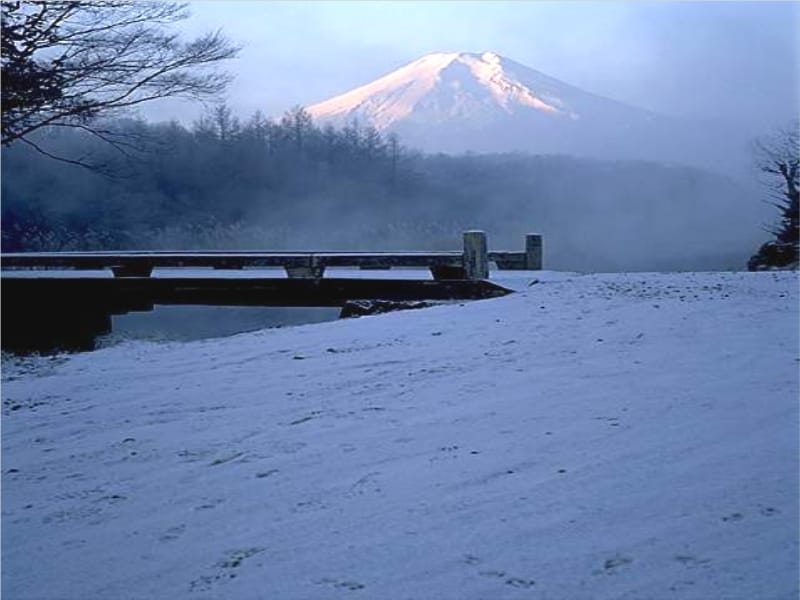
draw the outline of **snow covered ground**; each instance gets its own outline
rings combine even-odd
[[[3,360],[2,598],[147,599],[207,598],[544,599],[796,599],[798,592],[798,299],[796,273],[766,273],[564,275],[544,273],[536,284],[504,298],[186,343],[130,343],[78,356]]]

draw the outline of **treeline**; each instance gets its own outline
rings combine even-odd
[[[90,165],[91,169],[47,158],[29,146],[16,144],[2,151],[2,251],[129,249],[457,249],[463,229],[478,227],[488,230],[492,247],[518,248],[525,232],[538,231],[545,235],[547,266],[580,270],[623,269],[740,268],[761,235],[759,207],[740,186],[722,177],[695,169],[641,162],[612,162],[557,156],[497,155],[424,155],[405,148],[397,138],[354,123],[340,129],[317,126],[300,107],[274,122],[258,114],[241,121],[222,105],[188,128],[177,123],[117,122],[92,134],[75,127],[48,132],[38,140],[48,153]]]
[[[392,207],[396,198],[412,199],[421,190],[408,162],[408,156],[395,137],[384,138],[373,128],[361,128],[356,123],[340,130],[316,127],[303,109],[292,110],[276,123],[257,114],[242,123],[223,105],[187,129],[178,123],[150,124],[140,121],[114,123],[100,130],[103,139],[79,129],[51,131],[41,141],[48,153],[79,161],[91,169],[49,159],[22,144],[3,151],[3,250],[151,247],[172,243],[182,247],[225,244],[262,246],[279,240],[247,239],[247,229],[270,230],[273,237],[286,230],[327,220],[331,213],[374,212]]]

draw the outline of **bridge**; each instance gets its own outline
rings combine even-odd
[[[349,300],[415,301],[420,300],[470,300],[503,296],[511,291],[488,280],[490,261],[500,269],[537,270],[542,268],[542,243],[539,234],[526,235],[524,251],[488,251],[484,232],[470,231],[463,233],[463,250],[455,252],[166,252],[158,251],[8,253],[1,256],[3,300],[2,304],[3,348],[15,351],[62,349],[93,349],[96,336],[110,332],[112,315],[151,310],[156,305],[292,306],[342,306]],[[389,270],[397,268],[430,269],[431,279],[396,277],[325,277],[326,269],[343,267],[365,270]],[[284,269],[286,276],[282,277],[275,270]]]

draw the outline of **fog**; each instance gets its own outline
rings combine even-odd
[[[755,180],[748,183],[704,169],[646,161],[589,159],[566,156],[533,156],[525,154],[427,155],[400,146],[393,155],[383,141],[368,130],[321,130],[298,115],[304,130],[289,118],[282,124],[238,124],[224,135],[212,126],[190,130],[182,127],[128,123],[154,145],[131,163],[92,137],[71,132],[45,138],[60,153],[90,156],[113,166],[115,178],[53,161],[26,148],[11,148],[3,155],[3,251],[117,249],[391,250],[460,249],[462,231],[479,227],[487,232],[492,250],[522,250],[524,233],[537,232],[545,236],[545,268],[581,271],[744,269],[748,258],[768,236],[764,229],[775,218]],[[302,145],[293,137],[302,130]]]
[[[244,50],[224,67],[236,76],[223,105],[158,104],[105,124],[145,141],[141,150],[126,156],[81,131],[41,132],[37,139],[58,155],[87,157],[104,166],[100,173],[61,163],[16,144],[2,150],[3,251],[131,248],[301,250],[347,249],[388,250],[459,249],[462,231],[476,227],[488,232],[491,249],[521,250],[524,233],[544,234],[546,268],[582,271],[743,269],[778,217],[752,163],[752,139],[789,123],[798,111],[798,5],[786,3],[518,3],[492,2],[360,3],[204,2],[190,5],[194,15],[179,26],[188,35],[219,27]],[[365,123],[327,129],[291,107],[313,103],[376,78],[430,51],[492,49],[568,83],[657,115],[644,128],[603,128],[566,135],[563,130],[494,127],[447,147],[429,145],[412,131],[401,132],[399,148]],[[440,144],[445,135],[427,132]]]

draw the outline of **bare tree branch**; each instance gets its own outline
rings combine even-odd
[[[93,170],[99,170],[101,166],[84,162],[82,159],[71,159],[53,154],[45,150],[35,143],[26,138],[19,138],[22,142],[28,145],[38,152],[47,157],[58,161],[82,167]]]
[[[219,62],[235,57],[240,50],[217,31],[184,42],[168,27],[188,17],[185,4],[166,2],[134,2],[119,0],[30,0],[2,3],[2,144],[7,145],[19,139],[41,150],[28,136],[39,129],[52,126],[76,126],[106,141],[114,141],[107,133],[95,129],[95,122],[140,104],[162,98],[176,97],[203,101],[221,94],[231,78],[215,68]]]

